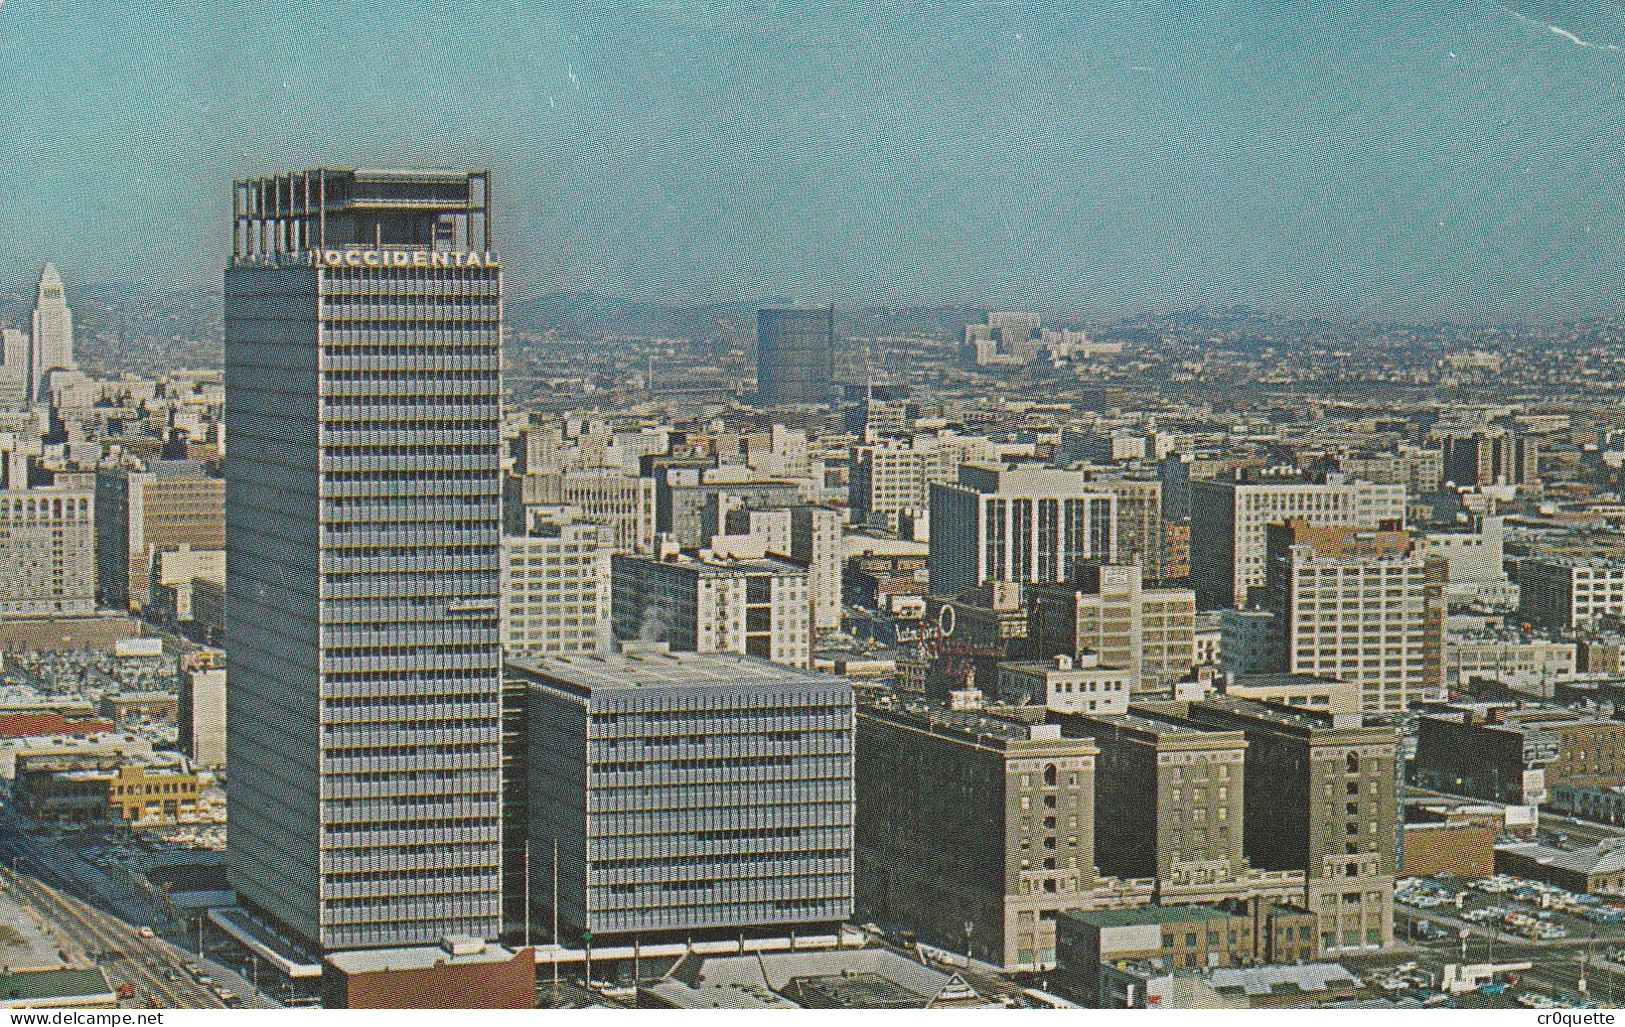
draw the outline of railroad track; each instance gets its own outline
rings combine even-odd
[[[183,997],[166,980],[151,970],[142,959],[143,950],[149,948],[129,938],[120,938],[118,932],[96,922],[99,914],[81,902],[57,891],[40,882],[18,877],[17,882],[26,894],[42,905],[63,912],[104,952],[118,955],[154,998],[165,1002],[168,1008],[221,1008],[225,1007],[212,995],[198,988],[192,1002]]]

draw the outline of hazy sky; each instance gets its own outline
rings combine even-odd
[[[923,2],[791,0],[484,2],[269,0],[0,0],[0,287],[16,287],[51,258],[74,284],[171,275],[208,283],[224,262],[231,177],[327,164],[493,167],[499,235],[516,293],[574,288],[656,299],[735,299],[774,294],[847,303],[951,301],[1101,312],[1181,305],[1249,303],[1280,311],[1474,317],[1613,312],[1624,306],[1625,6],[1615,0],[1492,2],[1473,0],[1305,0],[1301,2]]]

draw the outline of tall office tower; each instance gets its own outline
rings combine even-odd
[[[848,681],[736,656],[673,653],[656,646],[627,646],[619,653],[510,662],[507,673],[527,685],[530,872],[535,924],[547,923],[554,908],[570,945],[587,930],[598,945],[741,938],[745,934],[783,937],[829,930],[852,914],[854,801],[854,704]]]
[[[1194,592],[1185,588],[1144,588],[1139,565],[1084,566],[1073,585],[1041,585],[1028,588],[1030,649],[1042,659],[1063,654],[1077,659],[1090,652],[1096,656],[1101,666],[1120,668],[1129,672],[1136,692],[1157,691],[1189,675],[1196,663],[1195,632],[1196,602]]]
[[[1268,526],[1265,603],[1282,635],[1285,666],[1275,669],[1336,679],[1360,686],[1363,710],[1402,712],[1412,700],[1430,697],[1444,686],[1445,562],[1427,554],[1417,538],[1407,531],[1312,526],[1294,521]]]
[[[1539,444],[1537,440],[1501,428],[1464,435],[1446,435],[1442,441],[1442,477],[1458,486],[1509,485],[1532,488],[1539,487]]]
[[[610,578],[611,530],[606,526],[580,519],[572,507],[531,510],[529,527],[524,535],[505,535],[502,541],[502,644],[507,658],[595,652],[610,639]]]
[[[1300,871],[1306,875],[1304,905],[1317,915],[1322,951],[1354,951],[1391,945],[1393,938],[1393,899],[1397,829],[1396,780],[1397,734],[1392,728],[1362,725],[1360,716],[1308,712],[1280,705],[1227,697],[1217,697],[1188,705],[1186,717],[1207,727],[1243,731],[1247,741],[1244,780],[1244,852],[1253,866],[1263,869]]]
[[[762,406],[821,403],[827,399],[834,385],[834,307],[832,303],[827,307],[795,307],[762,309],[758,313],[757,366],[757,405]]]
[[[1191,482],[1191,579],[1201,609],[1242,608],[1255,599],[1254,591],[1264,586],[1266,530],[1269,524],[1298,518],[1318,527],[1344,525],[1374,529],[1386,521],[1404,523],[1407,488],[1401,484],[1378,484],[1347,480],[1335,475],[1323,483],[1292,479],[1245,481],[1220,479]]]
[[[500,932],[501,656],[499,640],[501,271],[490,249],[488,172],[315,170],[236,183],[234,254],[225,276],[228,584],[230,879],[244,905],[317,950],[419,945],[453,934],[492,938]]]
[[[30,339],[28,335],[15,329],[2,329],[0,333],[0,409],[17,410],[27,408],[31,397]]]
[[[858,714],[856,777],[858,788],[857,847],[858,917],[910,925],[922,942],[960,952],[1011,970],[1037,970],[1055,966],[1055,912],[1098,905],[1130,905],[1150,899],[1149,886],[1137,898],[1113,896],[1117,882],[1099,882],[1095,864],[1095,745],[1087,738],[1065,738],[1059,726],[999,717],[981,709],[954,710],[912,701],[889,707],[860,706]]]
[[[39,281],[37,299],[32,318],[30,390],[32,398],[41,399],[46,377],[53,370],[71,370],[76,368],[73,352],[73,323],[70,309],[66,301],[62,280],[53,266],[47,263]]]
[[[225,541],[224,480],[206,475],[201,465],[191,460],[157,460],[145,472],[122,468],[97,472],[97,536],[96,541],[100,602],[118,611],[147,607],[154,557],[186,545],[199,550],[223,550]]]
[[[6,618],[94,612],[96,594],[96,566],[94,544],[94,495],[87,483],[85,488],[69,485],[0,491],[0,618]]]
[[[931,485],[929,561],[930,585],[933,594],[950,598],[990,582],[1047,583],[1073,580],[1085,561],[1110,562],[1116,553],[1116,497],[1093,486],[1086,473],[1039,466],[966,464],[960,467],[957,485]]]

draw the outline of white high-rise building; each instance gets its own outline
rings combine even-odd
[[[236,183],[234,254],[225,275],[225,407],[231,454],[226,473],[229,799],[232,817],[227,863],[231,882],[244,908],[317,951],[433,944],[449,934],[494,939],[501,929],[502,695],[500,635],[502,272],[490,248],[488,172],[327,169]]]
[[[579,512],[569,507],[531,509],[529,529],[523,536],[509,535],[503,538],[502,589],[502,638],[505,655],[511,659],[568,654],[591,653],[607,648],[610,640],[610,557],[614,548],[611,528],[579,518]]]
[[[59,484],[48,487],[0,491],[0,618],[92,613],[96,607],[96,566],[94,540],[94,493],[91,488]]]
[[[1321,527],[1295,521],[1269,527],[1265,600],[1283,640],[1281,654],[1286,672],[1336,680],[1359,686],[1364,711],[1402,712],[1413,699],[1435,698],[1444,683],[1443,648],[1445,561],[1429,555],[1416,537],[1404,530],[1376,531],[1343,526]]]
[[[1249,594],[1265,584],[1266,533],[1269,525],[1297,519],[1314,526],[1348,526],[1374,529],[1387,524],[1404,525],[1407,486],[1400,484],[1375,484],[1332,476],[1324,483],[1292,479],[1265,479],[1256,481],[1212,480],[1191,482],[1191,580],[1201,609],[1244,608],[1254,597]]]
[[[30,394],[36,399],[42,399],[47,377],[52,370],[71,370],[76,368],[73,351],[73,330],[72,313],[66,301],[62,280],[53,265],[46,264],[39,282],[36,305],[33,312],[30,360]]]
[[[1110,563],[1116,552],[1116,497],[1091,484],[1086,473],[1037,465],[961,465],[957,484],[931,486],[929,562],[930,587],[934,595],[952,598],[989,582],[1050,583],[1072,580],[1083,562]]]

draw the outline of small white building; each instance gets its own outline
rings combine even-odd
[[[1133,678],[1128,669],[1100,667],[1097,654],[1085,653],[1076,658],[1066,655],[1058,655],[1048,662],[1001,662],[998,666],[998,695],[1005,702],[1043,705],[1056,712],[1099,714],[1127,714]]]

